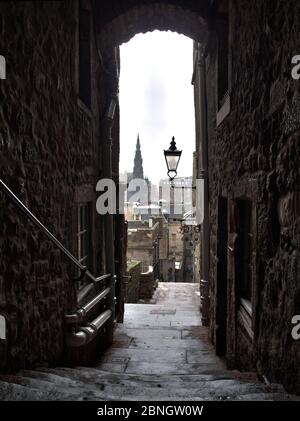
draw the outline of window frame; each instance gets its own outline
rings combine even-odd
[[[93,234],[92,229],[93,223],[92,204],[89,200],[85,202],[78,202],[76,203],[74,219],[75,219],[75,252],[76,257],[81,264],[86,267],[89,271],[93,273],[93,256],[92,252],[93,248]],[[78,282],[78,288],[82,287],[86,284],[84,280]],[[80,271],[78,268],[77,276],[80,276]]]
[[[229,1],[226,0],[220,5],[216,22],[217,48],[216,63],[216,111],[217,109],[216,118],[216,126],[219,126],[231,112],[231,102],[230,98],[231,94],[231,73],[232,69],[231,50],[231,41],[232,35],[230,18],[228,5]],[[222,78],[222,82],[225,84],[227,89],[223,90],[221,98],[220,95],[220,90],[221,80],[224,70],[224,64],[225,66],[225,82]],[[223,51],[223,47],[225,47],[225,54],[221,54]],[[226,39],[224,43],[224,33]]]
[[[80,103],[87,111],[91,111],[92,101],[92,20],[91,11],[84,0],[78,0],[77,11],[77,28],[78,26],[77,35],[77,52],[78,56],[77,63],[77,85],[78,99]]]
[[[240,241],[239,240],[235,247],[241,247],[241,250],[236,250],[242,254],[236,255],[236,259],[242,259],[236,267],[237,272],[239,275],[236,280],[237,306],[237,316],[239,323],[243,326],[252,342],[254,338],[254,318],[255,294],[254,275],[255,267],[253,245],[253,235],[255,226],[254,219],[254,204],[252,200],[248,198],[236,198],[235,203],[236,213],[235,230]],[[241,282],[241,277],[244,282],[244,273],[246,269],[248,271],[247,280],[250,284],[250,289],[251,293],[250,297],[243,294],[244,285]],[[248,245],[246,248],[246,252],[248,255],[247,264],[245,267],[245,257],[244,253],[245,251],[244,242],[248,240],[249,239]],[[249,217],[248,226],[248,230],[244,220],[241,225],[240,220],[245,217],[245,208],[248,219]],[[241,207],[245,207],[243,211]]]

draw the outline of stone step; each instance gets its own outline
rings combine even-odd
[[[132,377],[123,375],[117,377],[109,375],[98,377],[97,374],[88,372],[84,370],[83,371],[73,370],[72,373],[67,373],[56,369],[51,372],[50,371],[38,373],[34,372],[33,377],[31,373],[24,373],[23,375],[36,378],[57,381],[57,376],[64,377],[66,382],[70,379],[75,381],[79,381],[92,386],[103,387],[113,387],[116,391],[116,388],[125,388],[126,390],[131,387],[137,387],[145,389],[153,389],[157,388],[176,391],[180,391],[184,388],[191,390],[195,389],[196,390],[202,389],[208,385],[214,388],[221,387],[224,387],[243,384],[235,380],[226,378],[226,376],[195,376],[188,378],[179,377],[177,376],[171,379],[162,377],[153,379],[149,378],[149,376]]]
[[[115,400],[120,401],[124,400],[135,401],[155,400],[156,401],[204,401],[227,400],[258,401],[264,401],[300,400],[299,398],[280,393],[252,393],[239,396],[233,398],[224,396],[220,397],[203,395],[195,396],[190,396],[188,392],[185,397],[180,397],[161,395],[157,397],[146,397],[140,394],[133,396],[110,396],[106,395],[96,396],[92,394],[85,394],[81,392],[79,395],[74,395],[70,396],[69,392],[65,393],[55,391],[55,392],[47,390],[46,391],[26,386],[22,386],[18,384],[0,381],[0,401],[69,401],[98,400],[111,401]]]
[[[53,369],[45,369],[45,371],[54,373],[72,378],[83,379],[83,381],[89,381],[94,382],[93,379],[98,378],[106,382],[110,382],[115,385],[119,383],[124,384],[131,382],[146,384],[158,384],[162,387],[174,387],[174,382],[181,387],[184,384],[188,384],[189,388],[197,388],[199,383],[203,383],[213,381],[217,384],[216,381],[226,381],[233,380],[240,384],[254,384],[264,390],[266,389],[270,392],[275,392],[286,393],[282,385],[278,384],[273,384],[267,386],[259,382],[255,374],[256,373],[243,372],[243,373],[236,370],[211,370],[211,374],[185,374],[168,376],[156,375],[151,375],[147,374],[143,375],[126,373],[109,373],[100,368],[80,367],[68,368],[60,367]]]
[[[61,393],[63,397],[67,396],[71,400],[98,400],[103,398],[103,392],[104,387],[89,384],[58,376],[39,373],[34,371],[30,372],[29,371],[15,376],[1,376],[0,381],[4,381],[7,383],[13,383],[30,389],[41,390],[45,393],[52,395],[60,394],[55,398],[58,399]],[[105,398],[110,398],[109,394],[105,394]]]
[[[42,391],[38,389],[31,388],[27,386],[23,386],[15,383],[7,382],[0,380],[0,401],[43,401],[64,400],[68,400],[68,396],[57,392],[53,392],[51,393],[47,391]]]
[[[104,377],[108,373],[111,375],[115,375],[116,380],[120,375],[125,376],[130,376],[138,378],[142,376],[151,379],[160,378],[168,378],[172,379],[175,377],[189,378],[190,377],[192,378],[196,376],[213,376],[229,378],[237,378],[229,373],[232,373],[221,368],[217,368],[214,364],[209,365],[204,363],[203,366],[197,370],[195,365],[191,365],[185,364],[184,366],[185,370],[180,371],[179,368],[177,372],[173,370],[173,372],[166,374],[155,371],[150,373],[148,371],[144,373],[138,372],[131,372],[127,370],[124,374],[124,372],[116,371],[112,371],[113,364],[100,363],[99,367],[92,368],[86,367],[76,367],[77,370],[90,372],[92,376],[95,370],[100,374],[101,372]],[[158,367],[165,365],[162,363],[157,363]],[[132,363],[136,365],[139,363]],[[186,369],[190,367],[189,371]],[[152,364],[154,366],[156,365]]]
[[[104,381],[110,381],[115,384],[121,380],[124,382],[132,382],[130,381],[138,382],[140,381],[150,383],[168,384],[173,383],[173,377],[176,377],[177,382],[188,382],[191,384],[199,382],[204,382],[214,380],[231,380],[236,378],[229,372],[217,372],[214,374],[188,374],[172,376],[150,375],[141,375],[126,373],[109,373],[100,369],[95,368],[81,367],[71,369],[69,368],[59,367],[54,369],[47,369],[40,371],[43,372],[57,374],[64,377],[83,379],[86,381],[94,382],[94,379],[100,379]]]
[[[124,324],[116,327],[113,346],[103,354],[97,367],[78,367],[72,368],[62,367],[20,371],[17,375],[0,376],[0,400],[60,400],[83,401],[87,400],[100,401],[200,401],[223,400],[300,400],[300,398],[288,395],[280,385],[267,385],[260,383],[254,373],[243,373],[228,370],[222,361],[217,357],[208,339],[208,328],[199,325],[199,311],[192,294],[197,285],[170,284],[159,287],[158,305],[128,305]]]
[[[114,376],[97,377],[97,370],[81,368],[72,370],[68,373],[58,369],[39,371],[23,371],[17,376],[1,376],[1,380],[19,386],[26,387],[31,390],[38,391],[42,390],[48,396],[47,400],[56,399],[63,400],[67,398],[71,400],[119,400],[121,396],[123,400],[200,400],[243,400],[261,397],[270,400],[286,399],[283,389],[272,390],[261,384],[253,383],[247,383],[234,379],[218,379],[210,377],[202,378],[198,376],[183,378],[174,376],[172,380],[162,377],[150,382],[148,377],[131,378],[120,376],[117,383]]]

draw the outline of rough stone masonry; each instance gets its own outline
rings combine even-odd
[[[195,39],[195,48],[205,48],[205,88],[208,136],[208,199],[209,257],[210,338],[231,367],[257,371],[262,378],[283,383],[290,390],[300,392],[300,342],[292,338],[292,317],[300,312],[299,248],[300,244],[300,173],[299,169],[300,83],[291,76],[292,57],[299,54],[300,4],[298,0],[275,0],[181,1],[112,0],[108,2],[66,1],[57,2],[0,2],[0,54],[6,59],[6,79],[0,79],[0,176],[18,196],[64,244],[76,255],[77,211],[81,205],[91,206],[91,270],[98,275],[106,272],[106,249],[103,218],[95,218],[95,182],[102,177],[104,150],[107,146],[105,114],[111,97],[117,94],[119,67],[118,46],[136,34],[156,29],[176,31]],[[66,363],[64,336],[65,332],[64,315],[75,310],[77,305],[76,273],[53,246],[21,216],[0,193],[0,312],[6,319],[7,340],[0,339],[0,366],[3,371],[13,371],[22,368]],[[113,179],[118,180],[119,131],[118,109],[112,130]],[[203,111],[196,100],[196,129],[198,173],[202,173],[201,156],[200,116]],[[118,262],[124,250],[116,234],[114,246]],[[195,79],[196,90],[203,64],[201,60]],[[114,217],[115,234],[122,223]]]

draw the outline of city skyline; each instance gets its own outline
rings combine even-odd
[[[120,83],[120,172],[133,172],[134,156],[137,136],[139,135],[144,169],[144,176],[148,177],[153,183],[158,184],[159,180],[168,176],[163,151],[169,147],[172,137],[175,136],[177,147],[183,151],[178,169],[178,176],[191,176],[193,165],[193,152],[195,148],[195,133],[193,88],[191,83],[193,67],[193,41],[187,37],[169,31],[167,32],[154,31],[150,33],[137,35],[128,42],[120,47],[121,62]]]

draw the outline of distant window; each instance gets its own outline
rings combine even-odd
[[[90,15],[90,11],[84,8],[82,1],[79,1],[79,94],[80,98],[85,104],[89,109],[91,106],[91,30]]]
[[[90,204],[80,204],[77,209],[77,257],[80,263],[84,266],[86,266],[91,269],[90,265],[91,259],[90,255],[91,249],[91,234],[90,213],[91,209]]]

